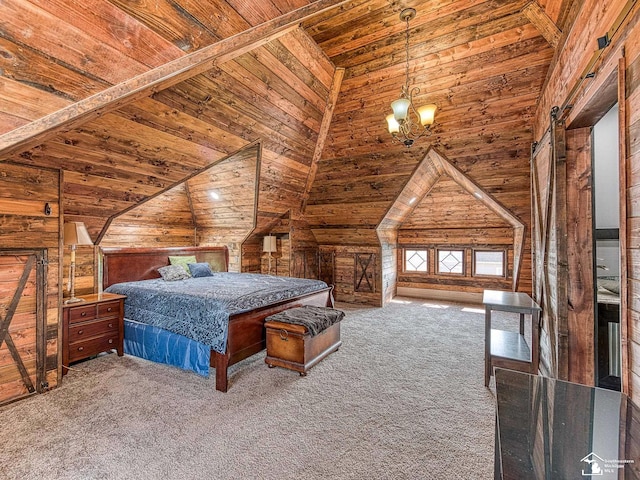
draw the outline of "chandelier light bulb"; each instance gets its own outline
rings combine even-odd
[[[400,130],[400,126],[397,120],[395,119],[394,114],[390,114],[388,115],[387,115],[386,119],[388,123],[388,127],[389,133],[393,134],[397,134]]]
[[[403,123],[407,118],[409,114],[410,103],[409,99],[405,98],[399,98],[391,103],[391,107],[393,111],[393,115],[395,119],[398,123]]]
[[[433,104],[428,104],[418,108],[417,110],[420,117],[420,122],[422,126],[426,126],[431,125],[434,123],[435,112],[437,108],[437,106]]]

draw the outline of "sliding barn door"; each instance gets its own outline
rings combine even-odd
[[[540,336],[540,371],[545,375],[560,379],[568,379],[568,357],[567,290],[568,267],[567,261],[566,192],[566,152],[564,123],[557,119],[557,110],[553,110],[551,117],[551,128],[540,143],[534,146],[531,160],[533,244],[533,290],[534,299],[542,308]]]
[[[45,372],[46,365],[45,308],[44,302],[46,254],[45,250],[0,250],[0,404],[42,391],[46,387]]]

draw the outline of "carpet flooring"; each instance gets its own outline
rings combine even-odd
[[[309,371],[305,378],[286,369],[266,367],[263,352],[230,368],[230,389],[226,394],[215,391],[215,374],[208,378],[133,357],[107,354],[76,365],[59,388],[0,408],[0,479],[166,479],[276,479],[487,479],[493,477],[494,393],[483,386],[484,317],[482,307],[399,298],[383,309],[337,305],[348,314],[341,323],[343,346]]]

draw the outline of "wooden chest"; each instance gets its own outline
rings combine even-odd
[[[342,344],[340,337],[340,322],[336,323],[314,336],[310,334],[305,326],[275,321],[265,321],[267,352],[265,361],[271,369],[276,366],[287,368],[299,372],[302,376],[306,375],[307,371],[327,356],[338,349]]]

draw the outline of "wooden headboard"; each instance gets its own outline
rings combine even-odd
[[[101,254],[103,270],[102,280],[103,284],[103,289],[116,283],[151,279],[160,277],[157,269],[163,266],[169,265],[169,256],[176,256],[195,255],[198,262],[208,262],[211,266],[213,271],[228,271],[228,248],[224,247],[174,247],[152,248],[101,248]]]

